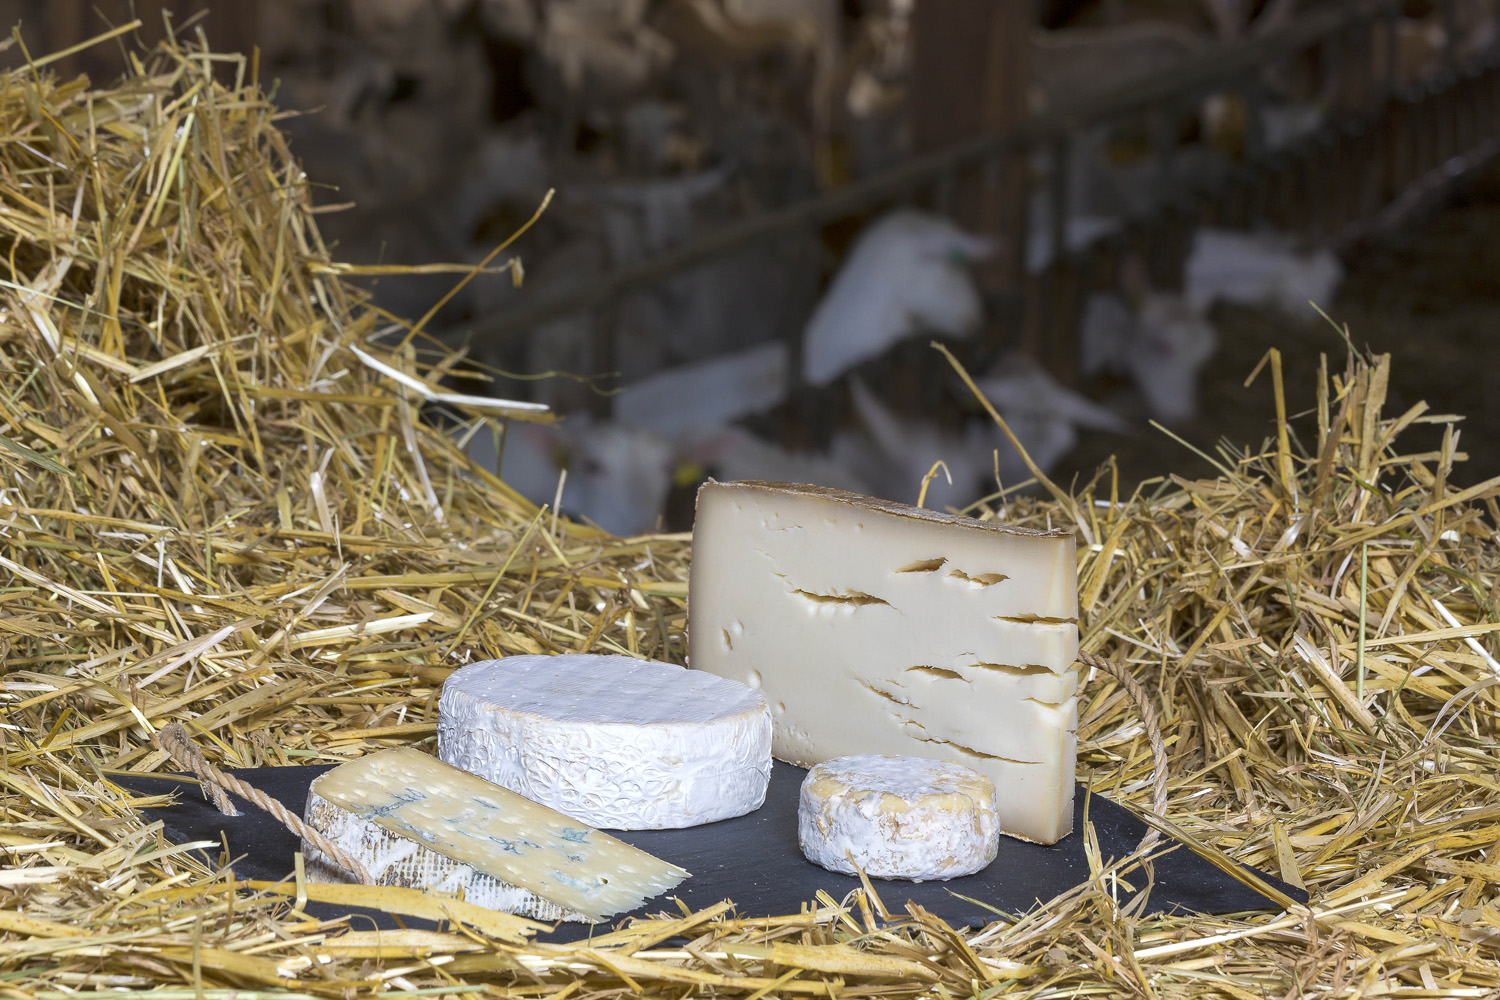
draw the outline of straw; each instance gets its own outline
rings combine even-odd
[[[193,743],[181,724],[173,722],[167,725],[154,736],[154,743],[169,754],[175,762],[196,776],[220,812],[228,816],[238,816],[238,811],[224,792],[232,792],[259,809],[270,814],[299,837],[313,845],[355,876],[358,882],[368,884],[373,881],[363,863],[291,812],[276,799],[231,775],[226,774],[208,762]]]
[[[378,748],[431,741],[440,683],[464,662],[514,653],[598,650],[683,662],[688,537],[617,538],[529,504],[423,421],[421,394],[363,362],[352,347],[433,391],[454,360],[377,336],[389,322],[346,284],[317,231],[307,185],[265,99],[245,70],[213,76],[228,59],[171,41],[149,53],[122,39],[136,68],[114,85],[59,79],[50,66],[25,67],[0,82],[0,567],[0,994],[27,1000],[149,988],[159,1000],[350,996],[1109,997],[1478,997],[1500,992],[1500,781],[1495,776],[1498,481],[1452,489],[1453,439],[1436,452],[1404,449],[1405,430],[1457,417],[1385,407],[1399,370],[1358,354],[1316,373],[1269,363],[1264,443],[1222,443],[1215,479],[1165,477],[1121,498],[1109,469],[1076,491],[989,498],[975,515],[1077,532],[1082,648],[1117,663],[1145,691],[1164,736],[1166,801],[1156,825],[1223,865],[1252,864],[1308,888],[1311,906],[1223,916],[1142,914],[1117,896],[1142,876],[1094,856],[1089,877],[1070,892],[974,928],[952,927],[886,882],[839,901],[809,885],[801,911],[768,917],[717,906],[693,914],[664,899],[660,914],[567,946],[534,941],[539,925],[441,896],[385,887],[245,884],[195,846],[170,843],[113,776],[174,768],[151,734],[180,721],[215,768],[335,763]],[[1080,780],[1150,817],[1160,772],[1135,700],[1118,678],[1098,673],[1080,690]],[[298,901],[322,899],[441,922],[435,932],[308,919]],[[1302,417],[1291,402],[1304,390],[1320,402]]]

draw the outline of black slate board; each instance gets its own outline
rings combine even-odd
[[[693,873],[673,893],[694,910],[730,898],[743,918],[793,914],[821,888],[838,900],[860,885],[858,879],[826,871],[804,859],[797,842],[797,801],[805,770],[776,761],[765,806],[751,815],[684,830],[610,832],[619,838]],[[1122,806],[1079,788],[1075,798],[1075,833],[1053,846],[1040,846],[1002,836],[998,859],[977,875],[937,882],[874,881],[876,890],[892,913],[903,912],[906,901],[914,901],[954,926],[982,926],[995,916],[986,906],[1009,913],[1024,911],[1088,879],[1082,835],[1085,798],[1103,858],[1121,858],[1135,849],[1147,827]],[[171,807],[142,810],[149,820],[163,820],[166,838],[178,843],[200,840],[226,841],[237,877],[275,881],[289,877],[300,841],[273,818],[232,795],[241,816],[223,817],[195,786],[178,777],[114,775],[117,784],[142,794],[179,793]],[[1181,846],[1154,861],[1155,884],[1149,899],[1150,912],[1222,913],[1270,908],[1278,905]],[[329,769],[326,765],[231,770],[230,774],[270,794],[300,816],[311,780]],[[564,941],[587,935],[587,926],[563,924],[547,940]],[[325,904],[308,904],[309,915],[328,920],[351,911]],[[1307,893],[1259,871],[1264,881],[1302,903]],[[672,909],[666,899],[650,899],[638,914]],[[384,927],[396,926],[386,914],[360,910]]]

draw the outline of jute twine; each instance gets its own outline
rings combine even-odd
[[[1119,681],[1138,708],[1154,759],[1153,782],[1154,792],[1152,810],[1156,816],[1164,816],[1166,807],[1168,768],[1165,744],[1154,708],[1146,691],[1125,668],[1102,656],[1080,651],[1077,659],[1088,666],[1104,672]],[[1161,833],[1153,826],[1145,835],[1137,848],[1137,853],[1144,853],[1161,841]]]
[[[371,884],[370,875],[361,862],[333,843],[272,797],[213,766],[192,741],[181,723],[172,722],[152,736],[152,742],[202,781],[205,789],[222,813],[231,817],[239,814],[225,794],[226,789],[276,818],[292,832],[311,844],[355,876],[360,883]]]

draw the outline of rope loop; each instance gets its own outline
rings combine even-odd
[[[313,829],[270,795],[223,772],[209,762],[180,723],[172,722],[152,736],[152,743],[165,752],[176,762],[200,779],[206,792],[224,815],[235,816],[240,814],[225,794],[227,790],[273,816],[295,834],[315,847],[353,875],[362,884],[371,884],[371,877],[363,864],[318,831]]]
[[[1153,755],[1153,780],[1154,792],[1152,810],[1158,816],[1165,816],[1167,797],[1168,763],[1165,744],[1155,710],[1146,691],[1126,668],[1103,656],[1082,651],[1077,655],[1080,662],[1105,673],[1117,680],[1137,706]],[[1141,840],[1136,852],[1143,853],[1156,845],[1161,839],[1161,833],[1152,826]]]

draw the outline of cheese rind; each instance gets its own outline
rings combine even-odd
[[[853,875],[862,870],[871,877],[922,880],[951,878],[977,873],[993,861],[997,854],[1000,829],[996,811],[994,785],[980,774],[961,765],[911,757],[855,755],[828,760],[811,768],[801,788],[798,813],[800,846],[808,859],[832,871]]]
[[[303,821],[364,864],[372,884],[409,888],[458,895],[468,902],[498,911],[541,919],[591,922],[588,917],[557,905],[525,889],[503,881],[431,849],[406,836],[389,831],[376,822],[341,807],[310,791]],[[338,883],[354,881],[354,875],[308,840],[301,842],[310,881]]]
[[[645,899],[676,886],[688,873],[571,818],[409,747],[378,752],[344,764],[313,780],[309,802],[318,797],[358,817],[511,886],[525,890],[561,909],[594,921],[635,908]]]
[[[766,700],[743,683],[669,664],[617,656],[565,654],[556,656],[524,655],[477,663],[458,670],[445,682],[439,702],[438,753],[442,759],[596,827],[633,830],[689,827],[742,815],[763,804],[771,767],[771,716]]]
[[[770,483],[709,483],[699,490],[689,591],[689,660],[691,667],[756,685],[772,706],[775,756],[805,766],[849,754],[909,755],[963,763],[989,778],[998,791],[1003,833],[1048,844],[1071,832],[1077,725],[1077,588],[1072,535],[1007,527],[823,488]]]

